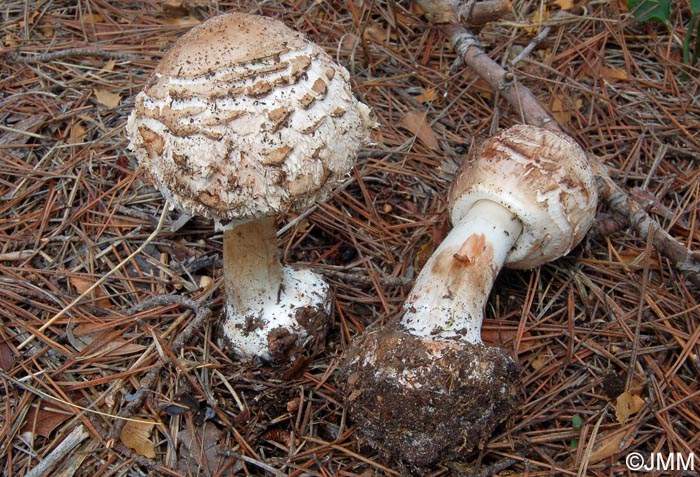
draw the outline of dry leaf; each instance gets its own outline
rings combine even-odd
[[[415,266],[418,270],[422,269],[426,262],[431,257],[435,250],[436,246],[434,241],[431,240],[426,242],[419,245],[416,253],[415,254],[414,262]]]
[[[367,26],[362,32],[362,36],[365,41],[373,42],[378,44],[382,44],[386,43],[387,36],[385,30],[375,26]]]
[[[583,107],[583,102],[581,98],[575,98],[567,96],[562,96],[552,92],[552,97],[550,106],[550,110],[557,120],[564,124],[571,124],[572,111],[580,111]]]
[[[8,33],[5,38],[4,41],[6,47],[14,49],[19,47],[19,38],[15,36],[10,33]]]
[[[104,18],[102,15],[98,14],[86,14],[82,16],[82,22],[85,23],[102,23],[104,22]]]
[[[87,135],[87,132],[84,126],[79,122],[73,122],[70,127],[69,131],[68,142],[70,144],[78,144],[84,142]]]
[[[114,59],[110,59],[100,71],[100,73],[106,73],[111,72],[113,71],[116,64],[116,60]]]
[[[481,334],[482,341],[489,347],[505,347],[513,342],[513,341],[517,336],[517,330],[512,329],[490,328],[482,327]]]
[[[549,19],[550,15],[549,11],[544,7],[542,8],[538,8],[531,19],[527,21],[534,26],[524,28],[526,32],[533,35],[537,34],[542,26],[542,23],[548,19]]]
[[[418,15],[407,15],[403,13],[398,9],[393,13],[396,23],[406,28],[411,29],[419,28],[422,24]]]
[[[87,346],[93,346],[93,353],[88,356],[83,356],[82,360],[98,356],[123,356],[142,352],[146,346],[135,343],[127,343],[125,339],[113,336],[112,330],[105,331],[101,328],[88,324],[82,324],[75,327],[67,327],[66,332],[69,341],[74,348],[79,351],[83,351]]]
[[[90,281],[79,277],[69,277],[69,282],[76,290],[81,295],[87,291],[94,283]],[[106,295],[103,289],[97,286],[92,292],[92,297],[94,297],[94,304],[101,307],[108,308],[111,306],[111,301],[104,295]]]
[[[426,146],[434,150],[439,150],[440,148],[438,141],[432,129],[426,120],[426,113],[419,111],[409,111],[400,119],[399,126],[411,132]]]
[[[202,427],[197,427],[189,426],[181,431],[179,437],[180,441],[184,446],[182,454],[184,458],[179,464],[183,470],[188,469],[195,472],[204,466],[212,475],[217,468],[220,459],[218,441],[223,433],[221,430],[217,429],[215,425],[205,421]]]
[[[563,104],[558,95],[552,95],[552,100],[550,105],[550,109],[553,115],[557,120],[559,122],[563,124],[570,124],[571,118],[571,113],[570,108]]]
[[[488,318],[482,328],[481,333],[482,341],[490,347],[499,347],[508,349],[512,349],[513,343],[517,337],[518,333],[517,329],[506,329],[499,327],[490,327]],[[517,352],[522,353],[531,349],[542,346],[540,339],[534,339],[532,335],[529,331],[525,331],[522,336]]]
[[[119,94],[110,92],[110,91],[103,89],[95,89],[94,92],[97,102],[101,105],[112,108],[116,107],[120,104],[121,97]]]
[[[594,448],[589,460],[589,464],[595,464],[603,460],[613,456],[622,451],[631,444],[634,439],[630,437],[630,435],[634,429],[616,429],[599,434],[597,438],[597,443]]]
[[[437,91],[433,88],[430,88],[423,90],[422,93],[415,98],[418,101],[422,103],[434,101],[434,100],[438,99],[438,95]]]
[[[49,438],[52,431],[56,428],[74,415],[71,413],[67,413],[56,410],[49,410],[45,408],[41,408],[37,411],[37,406],[33,405],[28,412],[25,418],[25,423],[20,432],[23,434],[30,433],[47,438]]]
[[[360,42],[360,38],[356,35],[352,33],[347,33],[341,37],[341,40],[339,46],[340,51],[353,51],[357,46]]]
[[[645,401],[639,395],[631,393],[627,391],[617,396],[615,407],[615,413],[619,423],[624,424],[628,418],[641,410],[645,406]]]
[[[569,10],[573,8],[574,6],[574,1],[572,0],[555,0],[554,3],[556,5],[561,9],[564,10]]]
[[[184,17],[189,15],[189,11],[186,5],[184,5],[184,2],[175,0],[165,0],[161,5],[164,13],[169,16],[175,18]]]
[[[614,84],[620,81],[626,81],[630,78],[625,69],[620,68],[606,67],[601,67],[599,72],[600,76],[610,83]]]
[[[133,421],[128,421],[122,429],[120,437],[123,444],[133,450],[139,455],[149,458],[155,458],[155,447],[150,437],[152,431],[156,421],[143,421],[139,422]]]
[[[199,288],[203,290],[208,290],[213,286],[214,282],[214,281],[211,277],[204,275],[200,277],[199,282]]]
[[[0,341],[0,369],[6,372],[10,372],[14,365],[17,355],[13,348],[4,341]]]
[[[551,361],[551,355],[548,353],[540,353],[531,363],[531,365],[534,370],[538,370],[542,368],[544,366]]]

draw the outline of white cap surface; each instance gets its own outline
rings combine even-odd
[[[177,41],[163,58],[136,99],[134,109],[126,125],[131,148],[143,167],[151,174],[160,190],[176,207],[190,215],[200,215],[215,220],[218,228],[223,229],[238,222],[305,208],[317,200],[324,200],[337,185],[346,179],[359,149],[368,142],[372,122],[368,107],[355,99],[351,91],[348,71],[333,62],[323,50],[277,20],[253,15],[235,13],[215,17],[194,28]]]
[[[594,176],[584,152],[578,144],[570,138],[535,126],[519,125],[505,130],[487,139],[479,148],[471,160],[465,161],[451,187],[449,200],[452,205],[452,222],[457,224],[477,201],[487,199],[504,206],[523,223],[523,231],[504,263],[511,268],[523,269],[532,268],[565,255],[580,241],[590,228],[595,217],[597,198]]]

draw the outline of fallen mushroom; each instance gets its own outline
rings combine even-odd
[[[221,327],[225,343],[241,357],[268,360],[286,360],[325,335],[333,296],[326,281],[310,271],[281,266],[278,255],[275,216],[304,209],[316,202],[324,200],[347,178],[360,148],[368,142],[372,123],[369,108],[352,96],[348,71],[338,65],[319,47],[275,19],[238,13],[215,17],[190,30],[173,45],[150,76],[142,92],[138,94],[126,127],[131,150],[165,197],[184,213],[214,219],[217,229],[224,232],[224,279],[226,295],[226,319]]]
[[[354,342],[346,356],[343,369],[347,404],[351,416],[368,442],[389,457],[420,466],[483,446],[495,427],[513,412],[519,402],[519,366],[504,350],[484,346],[480,335],[484,306],[496,277],[503,265],[518,269],[533,268],[568,253],[584,236],[593,222],[597,199],[593,175],[582,149],[570,138],[537,127],[515,126],[488,139],[478,149],[474,160],[465,162],[452,184],[449,197],[453,228],[422,269],[403,307],[403,315],[382,329],[366,333]]]

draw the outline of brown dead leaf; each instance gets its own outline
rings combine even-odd
[[[44,407],[38,408],[38,405],[33,405],[28,412],[25,418],[25,423],[20,432],[23,434],[30,433],[47,438],[49,438],[52,431],[56,429],[60,425],[73,416],[73,414],[64,412],[57,410],[50,410]]]
[[[102,23],[104,22],[104,18],[102,15],[98,14],[84,14],[82,17],[82,22],[85,23]]]
[[[198,285],[200,289],[204,290],[208,290],[213,286],[214,282],[214,281],[211,277],[204,275],[202,275],[199,279],[199,283]]]
[[[538,355],[531,363],[531,365],[534,370],[538,370],[542,368],[544,366],[551,361],[551,355],[548,353],[543,352]]]
[[[118,106],[121,100],[121,96],[119,94],[111,92],[107,90],[98,88],[94,90],[95,98],[99,104],[108,107],[113,108]]]
[[[401,119],[398,125],[415,135],[424,145],[433,150],[440,150],[440,148],[438,140],[430,126],[426,120],[426,113],[419,111],[408,111]]]
[[[218,442],[223,432],[210,422],[206,422],[200,427],[189,426],[181,431],[179,436],[180,442],[185,446],[182,453],[184,458],[179,463],[182,470],[189,469],[194,471],[203,467],[213,476],[220,458]]]
[[[499,347],[508,349],[512,349],[514,340],[517,338],[518,332],[516,329],[506,329],[498,327],[488,327],[489,320],[487,319],[484,326],[481,331],[482,340],[487,346],[494,347]],[[522,336],[517,352],[522,353],[533,348],[541,346],[541,341],[533,338],[531,332],[525,331]]]
[[[555,0],[554,3],[556,5],[561,9],[564,10],[569,10],[573,8],[574,6],[574,1],[572,0]]]
[[[552,93],[551,98],[550,109],[557,120],[564,124],[570,124],[573,113],[573,111],[580,111],[583,107],[583,101],[579,98],[571,97],[554,93]]]
[[[614,84],[620,81],[625,81],[629,80],[629,76],[625,69],[621,68],[609,67],[601,67],[599,73],[601,77],[610,83]]]
[[[481,334],[482,340],[488,347],[504,347],[513,342],[517,335],[517,330],[496,328],[488,328],[482,327]]]
[[[410,29],[419,28],[422,24],[419,16],[415,15],[407,15],[403,13],[397,8],[394,14],[396,23],[406,28]]]
[[[172,0],[166,0],[160,5],[166,15],[176,18],[183,17],[189,15],[189,11],[186,5],[182,1]]]
[[[9,33],[5,36],[4,43],[6,47],[14,49],[19,47],[19,38],[16,36],[10,33]]]
[[[17,353],[4,341],[0,341],[0,367],[3,371],[8,372],[14,367],[14,364],[17,357]]]
[[[362,36],[363,40],[367,42],[371,42],[379,44],[386,44],[387,40],[391,38],[391,36],[387,36],[386,30],[376,25],[369,25],[362,30]]]
[[[571,113],[570,108],[563,104],[561,100],[558,95],[552,95],[550,109],[553,115],[560,123],[565,124],[570,124],[571,118]]]
[[[645,406],[645,401],[639,395],[630,393],[628,390],[617,397],[615,407],[615,412],[617,420],[620,424],[625,424],[629,417],[640,411]]]
[[[426,242],[419,245],[417,251],[415,255],[414,264],[418,270],[422,269],[425,264],[430,257],[433,253],[436,247],[435,242],[431,240]]]
[[[360,42],[360,38],[354,34],[350,32],[342,36],[339,46],[340,51],[353,51],[357,46]]]
[[[156,421],[139,422],[133,421],[128,421],[121,430],[120,438],[123,444],[133,450],[139,455],[149,458],[155,458],[155,447],[150,437]]]
[[[102,307],[107,308],[111,307],[111,303],[108,297],[105,296],[106,294],[102,288],[98,287],[93,290],[94,305]],[[94,283],[89,280],[73,276],[75,277],[70,277],[69,281],[76,290],[81,295],[87,291]]]
[[[537,34],[542,26],[542,23],[550,18],[550,13],[545,6],[537,9],[532,17],[527,21],[534,26],[526,27],[524,28],[526,32],[533,35]]]
[[[598,435],[597,439],[597,443],[594,448],[589,460],[589,464],[595,464],[601,461],[617,454],[629,446],[635,440],[629,436],[633,431],[633,429],[612,429],[614,430],[607,431]]]
[[[116,66],[116,60],[114,59],[110,59],[100,71],[100,73],[108,73],[113,71],[115,66]]]
[[[68,144],[78,144],[84,142],[87,135],[87,132],[85,128],[81,123],[76,121],[71,124],[69,131]]]
[[[436,89],[432,88],[424,89],[421,94],[414,98],[421,103],[431,102],[435,100],[439,97]]]
[[[123,356],[142,352],[146,346],[135,343],[129,343],[120,337],[115,337],[111,330],[104,330],[89,324],[82,324],[77,327],[67,327],[67,336],[70,343],[76,350],[81,351],[90,345],[95,352],[87,356],[83,356],[83,360],[89,357],[102,356]]]

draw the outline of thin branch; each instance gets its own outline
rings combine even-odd
[[[91,56],[114,59],[136,59],[141,58],[137,55],[122,52],[110,51],[92,48],[72,48],[35,55],[30,55],[22,53],[12,52],[4,54],[11,61],[24,64],[35,64],[66,59],[72,57],[78,57]]]

